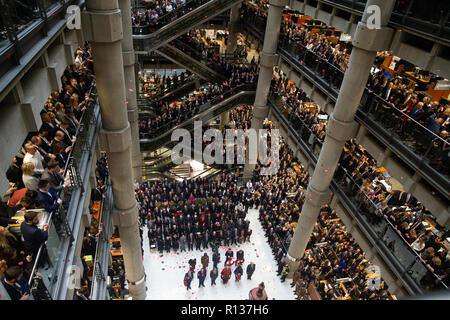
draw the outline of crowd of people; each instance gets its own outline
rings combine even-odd
[[[222,64],[230,74],[227,80],[216,84],[208,84],[199,89],[197,89],[195,93],[191,93],[177,101],[170,103],[167,101],[160,101],[156,102],[155,109],[159,111],[160,115],[152,119],[142,120],[139,121],[140,136],[143,137],[153,138],[159,135],[166,130],[189,119],[200,112],[200,107],[208,103],[214,104],[224,99],[225,95],[232,93],[235,88],[241,85],[248,85],[257,83],[257,65],[249,66],[243,65],[239,66],[223,61]]]
[[[379,225],[383,220],[387,220],[394,229],[423,260],[429,271],[420,281],[422,285],[431,289],[439,286],[438,281],[440,280],[448,286],[450,282],[450,259],[448,250],[444,246],[445,237],[448,237],[448,232],[439,233],[440,226],[436,222],[430,223],[436,219],[431,212],[410,193],[390,188],[383,183],[384,179],[382,174],[377,168],[376,161],[357,144],[349,142],[347,146],[348,151],[344,151],[340,159],[335,179],[341,183],[342,188],[354,194],[354,198],[358,205],[359,212],[367,217],[372,224]],[[395,251],[395,243],[390,242],[389,247]]]
[[[383,219],[388,219],[395,231],[400,233],[411,248],[418,253],[424,252],[432,242],[435,246],[436,255],[432,255],[430,259],[423,259],[431,273],[428,273],[421,279],[422,285],[434,287],[437,280],[443,280],[444,283],[448,283],[449,266],[448,251],[443,244],[446,237],[446,232],[439,237],[430,231],[426,231],[423,223],[426,219],[435,220],[434,216],[412,194],[398,190],[392,190],[381,182],[385,180],[376,161],[371,155],[360,146],[350,141],[346,145],[348,151],[342,153],[334,179],[340,183],[342,188],[350,191],[352,195],[359,194],[355,199],[358,203],[358,208],[361,213],[367,216],[370,222],[377,224]],[[304,92],[286,78],[281,76],[272,80],[272,93],[282,99],[288,110],[290,120],[294,128],[300,132],[303,140],[308,141],[312,134],[317,138],[312,144],[313,149],[316,142],[322,143],[326,127],[326,120],[320,120],[319,115],[324,113],[318,108],[305,110],[304,101],[309,99]],[[321,132],[317,132],[314,128],[321,127]],[[435,226],[440,229],[442,228],[434,221]],[[424,243],[428,244],[425,249]],[[309,130],[301,130],[305,128]],[[437,278],[432,273],[436,274]]]
[[[225,253],[225,258],[224,265],[220,274],[223,284],[227,284],[234,273],[236,283],[240,281],[244,272],[243,265],[245,261],[244,255],[244,251],[241,249],[236,252],[236,258],[234,258],[234,253],[230,247]],[[210,274],[211,286],[217,285],[216,281],[219,276],[219,262],[221,262],[221,256],[217,247],[213,247],[212,261],[213,265]],[[201,259],[201,264],[202,266],[197,273],[197,278],[199,282],[199,288],[205,287],[204,282],[207,276],[207,272],[209,264],[209,255],[205,252]],[[191,258],[188,263],[189,265],[189,269],[184,276],[183,283],[187,290],[191,290],[191,284],[195,277],[196,258]],[[257,267],[253,261],[247,264],[246,270],[247,280],[250,280]],[[234,271],[231,269],[234,264],[235,266]]]
[[[163,75],[157,72],[146,73],[145,78],[146,79],[142,78],[142,91],[144,94],[148,94],[150,98],[156,98],[164,94],[169,91],[174,90],[183,85],[187,80],[191,79],[192,73],[187,70],[180,72],[179,76],[175,71],[173,75],[166,76],[165,74]],[[148,79],[152,79],[151,81]]]
[[[148,2],[145,8],[135,8],[131,10],[132,24],[135,27],[148,27],[148,34],[155,31],[185,14],[191,11],[210,0],[192,0],[188,1],[184,0],[163,0],[161,1],[156,1]]]
[[[293,270],[294,274],[292,286],[296,285],[296,292],[300,297],[300,291],[308,287],[311,282],[323,299],[386,299],[389,295],[386,284],[381,280],[381,287],[374,288],[367,285],[367,276],[370,265],[364,258],[364,254],[350,234],[348,234],[343,224],[330,207],[324,206],[317,222],[298,270]],[[260,166],[256,167],[253,175],[254,195],[255,199],[260,199],[259,217],[278,266],[278,273],[283,283],[290,271],[286,258],[286,253],[294,232],[304,200],[304,194],[310,179],[310,174],[304,170],[288,146],[282,141],[280,151],[280,166],[276,175],[262,178],[262,181],[258,181]],[[350,285],[345,291],[336,279],[349,278]],[[272,124],[266,123],[266,128],[270,128]]]
[[[446,175],[449,175],[450,165],[449,155],[450,151],[450,106],[438,101],[431,101],[430,97],[417,92],[405,83],[398,77],[388,79],[383,70],[370,74],[367,86],[368,91],[382,99],[380,103],[375,103],[376,107],[373,111],[377,120],[386,127],[393,131],[403,140],[412,144],[413,149],[421,154],[427,153],[430,160],[430,165]]]
[[[64,177],[64,169],[68,160],[67,156],[73,147],[76,140],[76,135],[79,124],[91,98],[91,90],[95,85],[93,73],[93,61],[90,47],[88,43],[77,48],[75,63],[66,68],[61,78],[62,88],[58,91],[53,91],[41,111],[42,125],[37,133],[29,135],[23,145],[22,149],[13,160],[6,173],[10,188],[2,198],[0,216],[0,276],[4,287],[13,300],[30,300],[30,289],[28,285],[28,279],[33,276],[31,272],[41,246],[48,238],[48,232],[49,224],[40,221],[41,217],[40,211],[44,210],[49,213],[53,213],[52,220],[57,231],[61,228],[61,218],[59,210],[63,205],[63,201],[59,196],[59,192],[70,185],[70,180]],[[48,263],[48,254],[44,245],[37,266],[42,266]]]
[[[150,248],[161,252],[201,250],[222,245],[228,245],[248,242],[252,233],[246,215],[248,208],[246,190],[237,186],[237,177],[232,175],[228,176],[224,175],[213,181],[201,179],[176,183],[165,181],[148,181],[141,184],[136,190],[136,196],[139,203],[141,224],[147,224],[150,243]]]
[[[420,154],[426,154],[431,166],[449,176],[450,164],[449,156],[450,146],[449,126],[450,122],[450,107],[441,101],[431,101],[430,97],[419,92],[420,86],[411,87],[408,81],[400,76],[390,76],[380,67],[386,56],[381,52],[374,62],[374,68],[370,75],[367,85],[368,92],[375,95],[379,98],[374,111],[377,120],[385,126],[395,132],[404,141]],[[325,63],[345,72],[348,62],[351,46],[343,43],[334,43],[328,39],[303,27],[298,25],[291,20],[284,20],[281,29],[281,39],[282,45],[295,45],[315,55],[310,58],[318,63]],[[243,5],[245,13],[265,19],[265,13],[249,5]],[[369,110],[373,98],[364,104]],[[331,70],[324,67],[325,77]]]

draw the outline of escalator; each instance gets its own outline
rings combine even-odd
[[[190,71],[196,74],[201,78],[207,81],[214,83],[222,81],[226,79],[225,77],[204,64],[201,61],[197,60],[181,50],[171,45],[166,45],[155,51],[162,56],[176,63]]]
[[[156,117],[159,112],[155,110],[156,102],[164,102],[166,101],[170,103],[179,99],[187,95],[203,85],[205,81],[201,79],[196,75],[192,75],[185,80],[182,84],[175,87],[167,88],[161,92],[155,95],[148,97],[147,95],[141,94],[138,100],[139,113],[145,115],[149,117]]]
[[[186,129],[190,131],[194,130],[194,121],[201,121],[205,124],[210,121],[218,117],[225,112],[240,104],[252,104],[255,96],[255,85],[243,85],[235,88],[232,92],[230,91],[226,93],[220,98],[215,99],[212,106],[209,101],[207,104],[200,106],[200,113],[181,123],[165,130],[163,134],[161,134],[154,138],[146,138],[140,139],[141,151],[146,152],[160,148],[164,146],[176,145],[179,142],[173,142],[171,139],[172,132],[176,129]]]
[[[145,52],[153,51],[173,40],[179,36],[222,13],[230,9],[235,5],[243,1],[244,0],[211,0],[197,8],[186,14],[185,14],[161,28],[151,34],[141,35],[133,35],[135,51],[147,51]]]

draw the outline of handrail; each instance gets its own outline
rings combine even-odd
[[[95,256],[94,260],[92,273],[93,279],[96,277],[97,268],[98,268],[100,256],[101,252],[100,253],[101,248],[104,243],[108,243],[109,239],[108,240],[109,234],[108,225],[105,226],[105,202],[111,201],[109,193],[111,188],[111,184],[109,176],[106,176],[105,183],[107,187],[107,191],[104,198],[102,199],[101,204],[100,212],[98,222],[101,229],[99,233],[96,245]],[[97,280],[93,280],[91,287],[90,295],[91,299],[94,295],[96,287]],[[106,275],[102,274],[105,278],[106,280]],[[108,208],[108,210],[112,208]]]
[[[142,35],[137,35],[133,34],[133,38],[136,39],[144,39],[155,38],[159,33],[163,32],[163,31],[171,28],[170,24],[174,22],[179,20],[177,19],[162,27],[156,31],[150,34]],[[206,7],[212,2],[216,1],[218,0],[210,0],[201,4],[200,6],[181,16],[182,19],[187,19],[194,15],[199,11]],[[198,10],[198,11],[195,10],[199,9]]]

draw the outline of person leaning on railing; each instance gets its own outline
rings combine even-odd
[[[32,257],[33,261],[36,259],[38,251],[42,244],[46,242],[48,238],[48,224],[44,224],[41,228],[36,227],[39,223],[39,217],[37,211],[26,211],[24,216],[24,220],[21,225],[21,233],[24,239],[25,251],[26,254]],[[45,254],[40,261],[42,266],[46,259]]]

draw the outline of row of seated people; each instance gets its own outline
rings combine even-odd
[[[28,281],[40,247],[48,238],[48,232],[49,224],[41,224],[39,209],[54,213],[52,221],[57,229],[61,227],[58,210],[64,204],[57,193],[70,184],[70,179],[65,179],[63,175],[67,159],[64,155],[69,152],[75,140],[75,134],[84,111],[85,106],[73,103],[76,99],[74,95],[84,96],[95,82],[88,64],[80,64],[77,68],[75,64],[66,69],[62,77],[63,86],[60,91],[53,92],[46,104],[41,114],[48,121],[44,121],[37,135],[31,137],[30,141],[26,140],[24,144],[25,152],[16,156],[5,174],[11,186],[2,199],[0,211],[0,272],[2,276],[2,283],[13,300],[24,299],[30,299]],[[83,52],[84,59],[91,59],[89,45],[78,47],[77,52]],[[41,256],[39,267],[48,262],[44,245]],[[54,107],[59,107],[60,114],[56,117]],[[23,215],[24,221],[16,218]]]
[[[297,285],[298,278],[308,285],[312,280],[323,299],[386,299],[389,295],[386,284],[381,279],[381,286],[376,288],[369,288],[366,284],[366,276],[370,265],[364,258],[364,254],[354,239],[346,232],[345,227],[329,207],[324,207],[315,227],[300,268],[295,273],[293,285]],[[281,277],[281,282],[285,280],[290,271],[285,256],[295,229],[304,199],[304,195],[310,176],[297,161],[289,147],[282,141],[280,152],[280,166],[276,175],[263,178],[262,183],[257,181],[260,174],[261,166],[257,165],[254,172],[253,179],[255,187],[255,199],[261,199],[261,205],[259,218],[275,256],[278,266],[278,273]],[[309,253],[316,243],[324,242],[331,248],[327,252],[333,252],[333,256],[312,257]],[[353,282],[348,290],[338,290],[337,280],[341,278],[353,278]],[[304,272],[309,269],[313,270],[313,276],[308,278]],[[328,286],[321,286],[321,282]],[[266,127],[271,126],[270,122]]]
[[[230,78],[219,84],[209,84],[197,90],[197,94],[192,93],[182,98],[181,101],[175,101],[171,103],[167,102],[161,102],[156,104],[156,108],[160,110],[161,115],[159,115],[155,118],[146,120],[140,120],[139,123],[140,134],[141,138],[145,137],[152,138],[156,137],[166,130],[189,119],[200,111],[200,107],[207,103],[216,103],[223,99],[225,94],[230,94],[238,85],[245,85],[256,84],[257,78],[257,69],[256,65],[250,68],[246,66],[233,66],[229,64],[232,71]]]
[[[161,1],[155,1],[150,3],[144,8],[136,8],[131,10],[132,21],[132,25],[136,27],[148,27],[149,34],[157,30],[176,19],[200,6],[210,0],[192,0],[188,1],[184,0],[163,0]]]
[[[280,33],[283,35],[283,40],[292,43],[303,46],[309,51],[324,59],[326,61],[340,70],[344,72],[347,70],[350,53],[348,48],[338,43],[337,44],[331,41],[327,38],[308,30],[304,27],[300,27],[291,20],[283,20]]]
[[[368,91],[389,102],[378,104],[375,112],[377,120],[388,128],[393,130],[404,140],[408,142],[413,141],[413,149],[423,155],[427,153],[431,165],[448,176],[450,168],[449,152],[450,148],[450,137],[449,133],[450,117],[450,107],[441,101],[431,101],[430,97],[417,92],[407,84],[403,83],[399,76],[387,76],[384,70],[377,71],[375,69],[371,72],[367,85]],[[348,60],[348,53],[346,48],[341,48],[341,44],[334,44],[326,38],[322,39],[319,35],[309,32],[290,21],[284,21],[281,31],[284,42],[288,41],[302,45],[309,51],[324,59],[331,65],[345,71]],[[380,68],[383,58],[378,57],[374,62],[374,67]],[[252,6],[244,6],[252,15],[259,14]],[[331,70],[324,68],[325,77]],[[315,58],[316,62],[320,63],[319,59]],[[367,101],[366,106],[371,105]]]
[[[425,235],[425,231],[421,223],[427,216],[434,221],[434,216],[420,203],[412,195],[396,190],[386,190],[385,186],[378,181],[384,180],[375,160],[368,152],[362,151],[360,146],[349,142],[347,146],[348,150],[343,152],[336,172],[335,179],[342,180],[347,176],[355,180],[355,192],[364,192],[358,200],[362,203],[367,202],[367,196],[376,190],[378,197],[360,207],[368,212],[373,203],[378,204],[377,216],[375,213],[369,216],[372,222],[376,222],[378,216],[382,217],[384,212],[391,206],[388,212],[392,212],[392,206],[397,207],[395,211],[400,217],[400,224],[393,224],[398,229],[402,223],[406,230],[411,229],[412,235],[402,232],[403,237],[414,239],[409,244]],[[290,110],[290,120],[296,131],[305,126],[311,130],[308,134],[315,135],[319,142],[323,143],[326,127],[321,125],[318,119],[319,110],[317,109],[312,113],[302,106],[302,99],[308,99],[302,90],[287,84],[287,80],[281,77],[274,81],[274,93],[278,95],[282,94]],[[444,279],[444,283],[448,282],[448,272],[449,260],[446,256],[448,252],[443,245],[446,232],[439,237],[430,235],[433,241],[440,243],[439,248],[435,248],[439,251],[440,258],[431,263],[432,257],[427,263],[430,270],[438,275],[440,279]],[[433,286],[436,279],[427,272],[427,276],[423,279],[423,283]],[[321,132],[314,131],[314,126],[322,126]],[[390,195],[391,202],[382,202]],[[401,201],[397,199],[401,193],[403,195]],[[439,225],[435,223],[438,229],[443,229]],[[401,203],[408,198],[408,203]],[[307,141],[310,138],[301,136]],[[416,211],[413,216],[411,210]],[[350,166],[350,171],[345,167]],[[422,252],[423,247],[417,252]]]
[[[191,72],[187,71],[182,71],[179,75],[175,72],[173,75],[167,76],[165,75],[161,76],[161,74],[156,72],[155,73],[147,74],[146,77],[148,79],[153,79],[151,84],[149,84],[144,81],[143,86],[143,93],[146,93],[150,95],[150,97],[163,94],[168,91],[177,89],[180,86],[185,83],[186,79],[187,81],[191,75]]]

